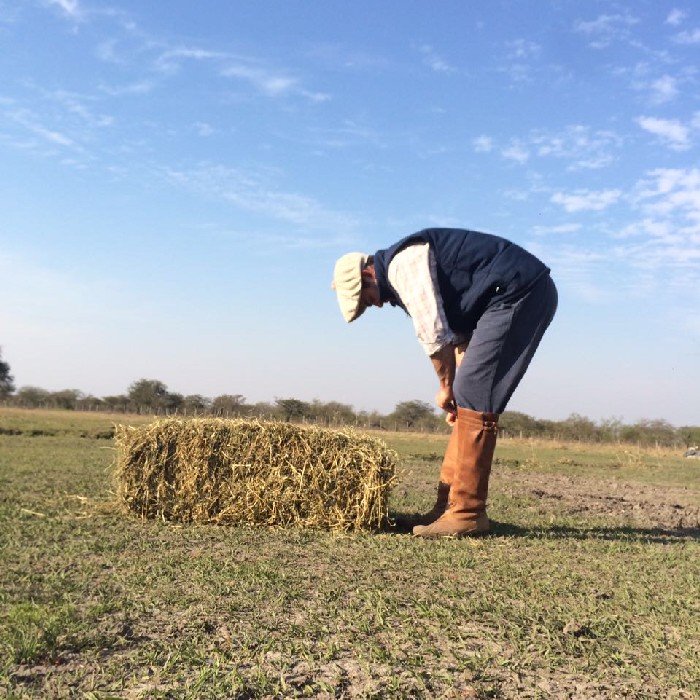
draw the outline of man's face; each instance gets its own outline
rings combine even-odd
[[[374,276],[373,268],[369,268],[362,271],[362,287],[360,295],[360,309],[363,310],[370,306],[382,307],[383,303],[380,299],[379,289]]]

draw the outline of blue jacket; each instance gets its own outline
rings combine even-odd
[[[460,229],[433,228],[423,230],[406,237],[390,247],[377,251],[374,256],[374,265],[381,301],[405,308],[398,295],[388,282],[388,267],[394,256],[406,246],[416,243],[429,243],[436,261],[438,284],[447,321],[454,333],[470,334],[474,329],[479,318],[491,304],[514,300],[527,293],[542,276],[548,274],[549,268],[534,256],[519,246],[505,239],[489,234]]]

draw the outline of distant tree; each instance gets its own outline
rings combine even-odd
[[[622,418],[613,416],[613,417],[602,419],[599,424],[599,428],[601,435],[601,439],[610,442],[617,442],[621,439],[622,430],[624,426]]]
[[[667,421],[662,419],[642,419],[636,423],[635,427],[637,428],[640,434],[641,441],[647,444],[672,445],[676,442],[677,437],[675,428]]]
[[[184,397],[184,402],[183,407],[189,412],[205,412],[211,407],[211,400],[201,395],[196,394],[194,395],[188,395]]]
[[[546,435],[552,437],[556,429],[552,421],[548,421],[540,420],[521,412],[513,411],[506,411],[502,415],[499,421],[499,428],[502,433],[506,435],[529,437],[537,437]]]
[[[376,410],[371,412],[361,411],[357,413],[357,417],[361,425],[371,428],[378,428],[382,427],[382,420],[386,422],[386,418]]]
[[[247,415],[256,416],[264,419],[268,419],[279,412],[276,406],[268,402],[257,402],[255,403],[244,407]]]
[[[83,396],[81,391],[74,389],[66,389],[60,391],[49,393],[48,399],[55,407],[63,409],[74,410],[76,407],[78,402]]]
[[[158,380],[141,379],[131,384],[128,389],[128,395],[130,402],[140,407],[158,408],[164,406],[168,395],[168,391],[166,385],[162,382]]]
[[[2,360],[2,351],[0,347],[0,398],[6,397],[13,393],[15,389],[14,382],[14,378],[10,373],[10,365],[6,362]]]
[[[184,396],[179,393],[175,393],[167,392],[165,396],[161,400],[158,406],[169,411],[179,411],[184,405]]]
[[[637,443],[642,442],[644,436],[642,430],[638,424],[632,425],[624,425],[622,428],[620,433],[621,441],[631,443]]]
[[[434,419],[435,415],[432,405],[426,402],[419,400],[412,400],[398,403],[393,412],[389,417],[390,420],[407,427],[414,427],[419,423],[423,421]]]
[[[81,395],[80,397],[76,402],[76,408],[87,409],[97,409],[104,408],[106,404],[102,399],[93,395],[89,394],[87,395]]]
[[[598,436],[597,428],[594,422],[590,419],[577,413],[572,413],[566,420],[561,423],[561,427],[566,436],[574,440],[585,440],[590,441],[595,440]]]
[[[296,420],[300,420],[313,414],[309,403],[293,398],[288,398],[286,399],[276,399],[275,402],[283,419],[287,421]]]
[[[685,426],[678,428],[678,434],[685,447],[700,447],[700,426]]]
[[[17,403],[22,406],[33,407],[38,407],[47,402],[49,397],[49,392],[39,387],[25,386],[19,389],[15,396]]]
[[[107,407],[113,410],[119,409],[123,410],[130,402],[130,398],[125,395],[113,395],[103,397],[102,400]]]
[[[245,398],[243,395],[232,395],[226,394],[215,397],[211,404],[211,410],[215,415],[232,414],[237,414],[243,412],[244,408]]]
[[[310,413],[313,418],[321,420],[325,422],[339,424],[347,424],[356,422],[356,415],[353,409],[350,405],[334,401],[328,402],[322,402],[316,399],[310,405]]]

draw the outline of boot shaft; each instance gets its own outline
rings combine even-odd
[[[466,513],[479,513],[484,511],[488,494],[488,485],[497,438],[498,426],[498,414],[482,413],[458,407],[458,416],[455,428],[458,432],[458,446],[457,464],[454,473],[450,491],[450,510]]]
[[[448,448],[456,449],[456,453],[451,453],[454,467],[449,492],[449,506],[442,516],[428,525],[414,527],[413,531],[415,535],[426,538],[480,534],[489,531],[489,522],[485,511],[491,466],[496,443],[498,415],[489,413],[481,413],[467,409],[458,408],[458,416]]]

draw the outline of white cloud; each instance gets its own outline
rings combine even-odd
[[[508,160],[512,160],[518,163],[523,164],[529,160],[530,154],[528,150],[518,141],[513,141],[509,146],[501,150],[502,157]]]
[[[480,135],[472,140],[473,149],[477,152],[490,152],[493,148],[493,140],[491,137],[484,135]]]
[[[637,269],[644,270],[663,279],[664,286],[674,285],[679,293],[679,308],[685,307],[697,310],[700,306],[700,168],[678,169],[660,168],[649,172],[636,184],[634,192],[630,198],[632,209],[640,218],[623,227],[613,237],[630,242],[621,244],[616,250],[618,256]],[[681,269],[683,274],[668,274],[673,269]]]
[[[676,8],[671,11],[666,18],[665,22],[673,26],[678,26],[687,17],[687,13],[681,10]]]
[[[558,192],[551,196],[551,200],[553,203],[561,205],[567,212],[572,213],[583,211],[601,211],[616,203],[620,198],[622,194],[621,190],[614,189],[612,190],[592,191],[588,190],[578,190],[569,194]]]
[[[152,81],[144,80],[120,86],[112,86],[103,84],[99,86],[100,90],[108,95],[116,97],[126,95],[138,95],[150,93],[154,89],[154,84]]]
[[[298,87],[298,80],[290,76],[282,74],[276,74],[260,68],[241,64],[230,64],[221,70],[221,75],[230,78],[239,78],[247,81],[251,84],[258,90],[269,96],[277,96],[286,94]]]
[[[653,117],[640,116],[636,120],[637,124],[643,129],[659,137],[673,150],[679,151],[688,149],[690,145],[689,138],[689,128],[677,120],[664,119]]]
[[[611,130],[594,130],[584,125],[569,125],[562,130],[553,132],[552,131],[536,130],[523,137],[513,139],[507,147],[503,147],[500,152],[504,158],[521,163],[528,162],[531,157],[560,159],[568,161],[567,170],[573,171],[599,169],[610,165],[615,159],[615,152],[623,145],[624,139]],[[479,136],[471,142],[476,151],[489,151],[495,148],[495,142],[491,137]]]
[[[691,31],[685,31],[680,33],[676,35],[675,40],[677,43],[684,44],[695,44],[700,43],[700,28],[697,28]]]
[[[215,130],[213,128],[210,124],[203,122],[196,122],[194,126],[199,136],[207,137],[213,134]]]
[[[432,46],[428,45],[423,45],[418,49],[423,55],[423,63],[435,72],[448,74],[456,72],[456,69],[435,52]]]
[[[46,127],[39,123],[35,115],[28,110],[24,109],[20,109],[6,114],[11,120],[20,125],[30,132],[55,145],[70,147],[75,145],[73,140],[61,132]]]
[[[538,55],[541,50],[541,46],[534,42],[523,39],[518,39],[506,43],[509,58],[514,59],[523,59],[532,57]]]
[[[690,169],[657,169],[649,173],[647,179],[638,183],[636,202],[643,208],[645,212],[664,216],[679,215],[683,218],[685,226],[694,226],[700,234],[700,168]]]
[[[157,70],[166,74],[172,74],[179,71],[184,61],[213,62],[217,67],[218,73],[221,77],[242,80],[248,83],[256,90],[270,97],[280,97],[288,95],[296,95],[301,96],[313,102],[326,102],[332,97],[322,92],[310,91],[302,86],[300,79],[284,71],[275,71],[268,69],[252,58],[195,47],[180,47],[162,52],[156,59],[154,63]]]
[[[110,126],[114,123],[114,118],[106,114],[96,114],[85,104],[91,102],[90,98],[62,90],[58,90],[51,93],[45,93],[46,97],[58,103],[66,112],[76,115],[86,124],[91,127],[102,128]]]
[[[595,20],[587,21],[578,20],[574,26],[575,31],[590,38],[589,46],[599,49],[607,47],[614,41],[622,40],[628,38],[629,34],[629,28],[640,22],[637,18],[628,13],[611,15],[603,14],[598,16]]]
[[[648,218],[639,220],[625,226],[619,231],[612,233],[613,239],[623,239],[637,237],[646,235],[657,238],[665,238],[670,234],[671,228],[669,223]]]
[[[75,143],[70,138],[59,132],[45,128],[40,125],[35,124],[33,125],[26,125],[32,132],[53,143],[64,146],[71,146]]]
[[[332,98],[331,94],[318,92],[313,92],[305,90],[300,90],[299,94],[313,102],[319,103],[324,102],[330,101]]]
[[[202,61],[227,58],[227,54],[198,48],[182,47],[174,49],[170,49],[161,53],[155,60],[154,64],[156,69],[165,73],[173,73],[179,70],[183,61],[187,60]]]
[[[391,61],[381,55],[351,48],[339,43],[322,43],[314,46],[307,51],[306,55],[317,66],[336,71],[370,71],[375,73],[383,71],[391,66]]]
[[[539,236],[551,234],[569,234],[578,232],[582,227],[582,225],[577,223],[571,223],[569,224],[547,226],[535,226],[531,229],[534,234]]]
[[[553,278],[558,281],[565,281],[566,287],[574,292],[576,296],[589,303],[598,304],[608,300],[609,294],[601,283],[602,278],[601,269],[608,261],[608,257],[605,253],[592,250],[586,250],[580,241],[575,246],[570,243],[555,247],[551,242],[538,239],[530,243],[529,249],[536,255],[547,262],[553,271]]]
[[[11,7],[1,0],[0,1],[0,25],[7,25],[14,24],[19,19],[21,8],[18,3],[14,2]]]
[[[347,247],[355,242],[353,238],[346,236],[333,236],[323,237],[298,234],[268,234],[256,232],[253,236],[248,232],[240,241],[241,245],[247,245],[259,251],[262,247],[271,253],[279,253],[280,249],[293,250],[315,250],[331,248]]]
[[[119,65],[123,65],[125,61],[116,51],[116,40],[112,39],[99,43],[95,51],[97,58],[102,61]]]
[[[524,63],[513,62],[502,69],[502,70],[509,78],[511,82],[523,84],[524,83],[529,83],[533,80],[531,67]]]
[[[614,159],[612,151],[620,147],[623,141],[616,133],[608,130],[600,130],[594,131],[583,125],[569,125],[564,130],[557,132],[536,131],[530,135],[529,140],[539,157],[554,157],[571,161],[568,170],[599,169],[612,163]]]
[[[649,84],[649,87],[652,93],[652,101],[656,104],[662,104],[671,101],[676,98],[679,92],[678,87],[678,81],[673,77],[666,74]]]
[[[674,100],[682,94],[682,87],[686,84],[695,82],[695,68],[689,65],[678,67],[674,76],[668,73],[659,73],[659,66],[676,62],[667,57],[652,61],[640,61],[631,66],[619,66],[613,69],[613,74],[624,79],[628,80],[629,86],[632,90],[648,93],[651,105],[659,105],[668,103]]]
[[[505,42],[504,49],[501,53],[505,59],[504,64],[497,69],[507,75],[510,81],[515,84],[531,83],[538,74],[542,75],[542,67],[538,65],[537,60],[541,52],[541,45],[525,39],[518,39]],[[551,81],[560,71],[560,66],[549,65],[545,67],[547,74],[547,80]]]
[[[517,189],[506,189],[501,191],[503,196],[514,201],[521,202],[530,200],[531,193],[530,191]]]
[[[346,214],[329,209],[313,198],[296,192],[286,192],[280,189],[271,181],[268,172],[250,171],[209,164],[203,164],[191,170],[166,170],[165,175],[170,181],[191,188],[208,196],[220,198],[245,210],[304,227],[338,232],[349,231],[355,227],[355,220]]]
[[[81,12],[78,0],[48,0],[48,4],[57,6],[68,16],[74,19],[79,19],[81,16]]]
[[[323,128],[315,127],[310,129],[311,137],[308,141],[304,139],[300,142],[322,149],[342,149],[351,147],[355,145],[368,143],[383,149],[386,145],[382,136],[374,130],[351,120],[345,120],[336,126]]]
[[[24,85],[26,93],[10,102],[4,102],[0,98],[0,118],[5,124],[5,142],[16,148],[30,151],[42,157],[58,158],[60,163],[72,167],[81,168],[103,155],[116,134],[114,127],[118,125],[115,117],[100,108],[103,100],[99,95],[87,95],[60,89],[48,90],[28,81]]]

